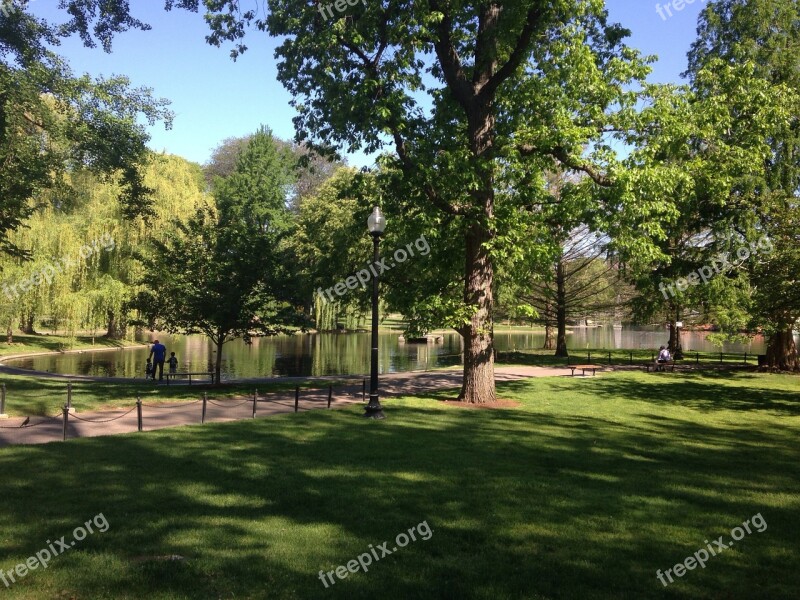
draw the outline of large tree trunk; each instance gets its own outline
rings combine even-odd
[[[543,349],[548,350],[553,350],[555,346],[554,345],[553,329],[549,321],[545,323],[545,338],[544,342]]]
[[[107,313],[107,328],[106,337],[113,339],[118,339],[122,337],[120,334],[120,328],[117,319],[116,313],[110,309]]]
[[[215,379],[216,385],[221,385],[221,372],[222,356],[223,346],[226,340],[227,334],[225,333],[219,332],[217,338],[214,342],[216,346],[216,356],[214,369],[215,371]]]
[[[492,318],[493,308],[493,266],[485,244],[491,236],[482,224],[472,224],[466,234],[465,301],[468,306],[477,307],[470,323],[459,331],[464,339],[464,369],[462,387],[458,399],[470,403],[487,403],[496,401],[494,373],[493,328]],[[487,212],[493,211],[493,200],[489,199]]]
[[[789,325],[774,333],[769,337],[766,354],[767,356],[767,363],[769,367],[781,370],[800,371],[800,362],[792,331],[792,326]]]
[[[36,333],[34,326],[35,322],[35,316],[32,312],[30,313],[21,313],[20,318],[19,328],[23,333],[32,335]]]
[[[669,322],[669,335],[668,348],[673,357],[677,354],[683,355],[682,348],[681,330],[675,324],[680,321],[680,309],[676,306],[674,310],[675,318]]]
[[[556,357],[569,357],[566,341],[566,275],[564,261],[559,261],[556,266],[556,300],[557,304],[556,308],[557,324]]]

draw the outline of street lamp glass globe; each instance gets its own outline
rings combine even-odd
[[[374,207],[372,214],[368,218],[368,229],[371,234],[376,235],[382,234],[386,226],[386,220],[382,212],[379,207]]]

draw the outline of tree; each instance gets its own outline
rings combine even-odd
[[[604,250],[600,239],[588,231],[588,227],[582,226],[569,233],[551,267],[551,272],[541,281],[535,282],[526,290],[520,290],[518,299],[531,305],[537,312],[537,319],[546,326],[545,349],[553,349],[552,329],[556,328],[555,357],[567,357],[566,330],[567,321],[585,317],[616,306],[620,284],[616,270],[611,262],[601,258]]]
[[[765,96],[781,100],[790,118],[776,118],[765,139],[771,151],[760,164],[763,173],[752,181],[743,199],[756,218],[751,227],[772,240],[775,249],[767,259],[751,264],[750,277],[753,288],[753,324],[763,328],[768,337],[767,362],[774,368],[800,370],[800,362],[792,331],[800,316],[800,297],[797,275],[800,270],[800,221],[797,216],[800,211],[800,124],[798,120],[800,83],[800,7],[795,0],[719,0],[709,4],[700,15],[698,38],[691,48],[688,74],[694,85],[704,85],[703,76],[712,67],[732,62],[752,65],[754,75]],[[741,136],[751,116],[740,112],[738,126],[732,130],[732,135]]]
[[[463,265],[457,276],[462,285],[461,306],[451,306],[456,313],[470,316],[456,328],[465,341],[465,368],[460,398],[469,402],[492,402],[495,398],[492,337],[496,256],[517,222],[503,219],[516,211],[498,207],[498,201],[522,204],[530,197],[519,185],[554,164],[588,173],[596,186],[613,184],[604,173],[609,162],[608,146],[602,143],[605,127],[636,102],[636,93],[622,91],[648,71],[637,53],[624,45],[625,29],[608,23],[602,2],[479,4],[392,2],[368,11],[357,8],[331,23],[303,4],[272,0],[268,17],[260,18],[252,11],[238,13],[238,1],[216,2],[208,17],[213,27],[209,41],[235,40],[234,56],[245,49],[241,41],[248,21],[285,40],[279,48],[279,78],[295,98],[299,116],[294,120],[300,137],[373,152],[390,140],[395,154],[391,165],[401,172],[408,204],[455,222],[463,249]],[[185,1],[180,5],[195,9],[199,3]],[[431,110],[420,97],[428,92]],[[594,142],[592,153],[583,152]]]
[[[292,241],[292,249],[297,257],[300,268],[297,273],[298,286],[305,297],[311,299],[309,307],[313,306],[317,329],[335,329],[340,321],[353,322],[368,309],[370,302],[369,290],[360,288],[349,291],[345,298],[325,296],[324,290],[347,278],[366,265],[372,249],[365,225],[371,209],[363,200],[375,186],[372,175],[360,173],[351,168],[341,167],[312,195],[307,197],[300,203],[296,229]]]
[[[331,177],[336,170],[344,164],[326,157],[305,145],[275,139],[275,144],[291,165],[293,176],[289,201],[294,212],[298,212],[300,205],[304,199],[314,195],[322,184]],[[238,158],[246,148],[251,136],[226,138],[214,150],[210,159],[204,168],[208,182],[212,184],[216,177],[226,178],[234,172]]]
[[[217,347],[215,369],[218,383],[220,378],[223,345],[228,341],[240,337],[248,343],[254,334],[272,335],[289,330],[290,325],[304,324],[294,305],[286,300],[291,294],[284,267],[289,262],[284,253],[286,238],[291,229],[291,216],[285,205],[286,186],[289,180],[278,150],[268,131],[262,129],[249,140],[246,150],[239,156],[235,172],[225,180],[218,179],[214,192],[217,207],[199,207],[188,223],[175,222],[175,229],[167,234],[164,241],[153,241],[153,252],[141,258],[145,268],[141,282],[146,287],[134,303],[152,327],[162,327],[171,332],[205,334]]]
[[[87,76],[75,77],[65,62],[48,49],[46,45],[57,45],[60,37],[70,32],[70,27],[60,28],[37,19],[23,10],[22,5],[12,4],[4,7],[0,20],[0,185],[0,250],[19,254],[20,250],[10,242],[8,236],[34,209],[31,199],[39,190],[66,185],[65,173],[84,167],[106,175],[119,175],[125,215],[148,214],[150,191],[142,181],[142,169],[150,155],[145,145],[149,137],[138,119],[143,118],[151,124],[163,119],[169,127],[172,115],[166,109],[167,101],[153,99],[148,88],[131,88],[126,77],[92,80]]]

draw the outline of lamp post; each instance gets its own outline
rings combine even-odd
[[[365,409],[364,417],[375,419],[384,419],[385,417],[380,404],[378,394],[378,300],[379,278],[376,274],[373,279],[372,296],[372,323],[371,346],[371,373],[369,402]],[[386,220],[379,207],[375,207],[367,222],[369,232],[373,238],[373,266],[379,263],[379,240],[386,226]]]

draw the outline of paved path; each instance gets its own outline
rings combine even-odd
[[[134,403],[131,408],[86,412],[71,412],[67,424],[67,438],[88,437],[134,432],[138,429],[137,411]],[[443,389],[461,387],[461,369],[381,375],[381,397],[413,395]],[[21,427],[24,417],[17,417],[0,420],[0,447],[17,444],[36,444],[63,440],[63,417],[52,417],[31,417],[28,424]],[[201,423],[202,400],[159,404],[143,403],[143,431]],[[252,397],[235,399],[209,399],[206,408],[205,422],[221,422],[252,418],[253,405]],[[256,410],[257,418],[294,411],[294,393],[283,391],[259,395]],[[496,367],[495,381],[510,381],[533,377],[570,375],[567,368],[549,368],[528,366]],[[334,387],[331,408],[336,408],[362,402],[362,384]],[[327,390],[301,390],[298,409],[302,411],[327,407]]]

